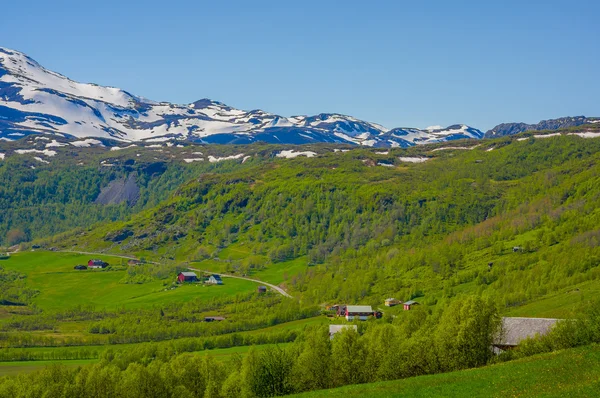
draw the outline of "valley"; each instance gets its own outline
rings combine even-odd
[[[535,132],[481,141],[462,141],[384,150],[322,144],[305,147],[259,144],[242,147],[188,144],[157,147],[139,146],[114,151],[108,142],[78,148],[66,142],[45,165],[33,158],[39,154],[16,151],[45,149],[45,140],[30,139],[0,143],[0,173],[5,211],[1,223],[8,257],[0,261],[0,374],[12,376],[0,380],[0,397],[16,390],[18,384],[54,373],[54,379],[77,385],[74,377],[99,378],[114,392],[128,379],[153,378],[157,397],[170,388],[166,369],[214,369],[194,376],[203,385],[194,391],[215,389],[221,396],[258,395],[270,381],[262,372],[279,372],[273,395],[400,379],[391,387],[381,384],[382,391],[408,391],[407,395],[450,393],[461,386],[452,372],[482,366],[474,372],[535,372],[553,361],[529,362],[530,355],[567,349],[556,355],[593,355],[595,348],[574,348],[600,341],[590,326],[600,299],[600,212],[599,138],[577,135],[597,131],[597,125],[547,132]],[[488,351],[498,320],[505,316],[571,319],[556,331],[497,357]],[[137,204],[95,203],[102,187],[133,174],[140,189]],[[382,312],[381,320],[348,321],[327,309],[334,304],[363,305]],[[387,297],[420,303],[413,309],[383,306]],[[28,219],[26,207],[39,204],[58,210]],[[330,339],[327,326],[349,324],[358,328]],[[177,284],[178,273],[194,271],[201,282]],[[75,270],[93,258],[109,263],[106,268]],[[223,285],[202,283],[204,273],[222,275]],[[27,231],[25,240],[8,243],[13,230]],[[313,152],[311,156],[279,157],[282,152]],[[340,394],[365,394],[361,387],[351,386]],[[318,378],[320,373],[342,375],[337,378]],[[515,377],[516,391],[527,382]],[[220,161],[185,161],[195,157]],[[257,292],[258,285],[267,285],[266,293]],[[483,384],[474,383],[474,395]]]

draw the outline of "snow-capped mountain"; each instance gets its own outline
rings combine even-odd
[[[180,140],[209,143],[249,143],[260,141],[271,143],[298,144],[321,142],[331,142],[383,147],[405,147],[420,144],[466,138],[483,138],[483,132],[465,125],[454,125],[447,128],[418,129],[412,128],[387,129],[380,125],[338,114],[321,114],[314,116],[302,116],[284,117],[259,110],[243,111],[209,99],[200,100],[188,105],[178,105],[144,99],[117,88],[75,82],[62,75],[48,70],[26,55],[17,51],[0,48],[0,139],[14,140],[30,134],[49,134],[75,138],[109,138],[124,142]]]

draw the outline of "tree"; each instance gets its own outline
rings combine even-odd
[[[438,350],[440,363],[442,370],[448,371],[485,365],[493,354],[491,349],[494,338],[499,331],[500,323],[500,317],[497,308],[491,299],[484,299],[478,296],[470,296],[463,299],[457,299],[445,310],[435,331],[435,342]]]
[[[301,352],[297,359],[293,369],[293,379],[297,391],[306,391],[329,388],[331,385],[331,345],[327,329],[322,327],[305,330],[304,340],[301,344]]]
[[[364,379],[363,374],[365,353],[365,349],[357,331],[352,328],[344,328],[342,331],[336,334],[332,344],[332,367],[333,381],[336,385],[357,384],[363,382]]]

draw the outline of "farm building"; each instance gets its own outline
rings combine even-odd
[[[222,279],[221,279],[220,275],[218,275],[214,274],[210,276],[206,282],[208,284],[218,285],[222,285],[223,283]]]
[[[263,294],[261,293],[266,293],[267,289],[266,286],[261,286],[263,285],[259,286],[258,285],[257,292]]]
[[[92,259],[88,261],[88,268],[93,269],[95,269],[106,268],[109,264],[101,260],[96,259]]]
[[[345,316],[348,321],[351,321],[356,319],[361,320],[367,320],[369,316],[373,316],[373,311],[371,306],[360,305],[354,306],[346,306]]]
[[[345,329],[353,329],[357,332],[357,326],[355,325],[330,325],[329,328],[329,336],[330,340],[333,339],[333,338],[335,334],[340,332]]]
[[[409,310],[413,307],[411,306],[419,305],[419,303],[415,301],[411,300],[409,301],[408,301],[403,304],[404,308],[404,310]]]
[[[179,283],[192,282],[197,282],[198,280],[197,275],[193,272],[181,272],[178,274],[178,278],[177,278]]]
[[[547,334],[554,326],[560,320],[551,318],[533,318],[511,317],[504,317],[502,320],[501,330],[494,340],[493,345],[494,351],[498,353],[516,347],[522,341],[529,337],[541,336]]]
[[[384,303],[386,307],[392,307],[401,304],[401,301],[394,298],[387,298]]]
[[[128,265],[139,265],[143,263],[139,260],[135,259],[131,259],[127,261]]]

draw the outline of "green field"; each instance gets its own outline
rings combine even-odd
[[[199,297],[203,298],[233,296],[241,292],[249,292],[255,289],[256,283],[237,279],[228,279],[223,286],[206,286],[198,284],[183,285],[171,290],[164,289],[171,286],[171,280],[158,280],[142,284],[125,284],[120,282],[126,274],[126,270],[91,270],[77,271],[72,268],[78,264],[86,264],[92,256],[72,253],[48,252],[22,252],[14,255],[9,260],[1,262],[4,268],[26,274],[28,286],[41,291],[32,301],[41,309],[63,309],[80,305],[93,305],[97,308],[104,308],[108,309],[124,307],[130,308],[143,307],[174,302],[186,302]],[[92,257],[102,259],[112,265],[120,265],[123,259],[107,256],[96,255]]]
[[[337,389],[316,391],[295,396],[301,398],[336,397],[372,397],[376,398],[393,397],[561,397],[594,397],[600,395],[600,346],[593,345],[536,356],[482,368],[443,374],[417,377],[394,381],[341,387]]]
[[[62,364],[69,367],[73,367],[85,365],[96,362],[96,360],[70,360],[66,361],[39,361],[17,362],[0,362],[0,376],[8,376],[32,372],[43,369],[47,366],[54,364]]]

